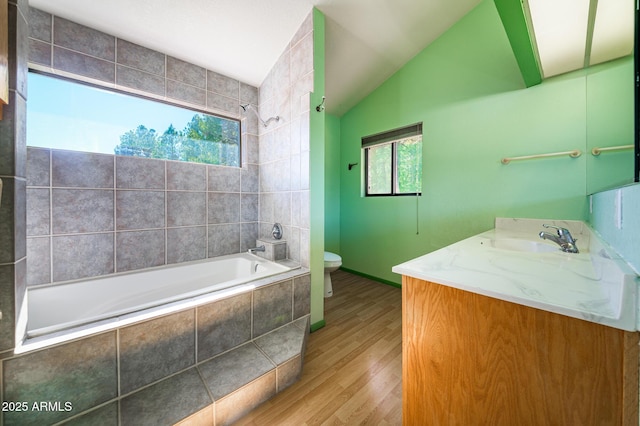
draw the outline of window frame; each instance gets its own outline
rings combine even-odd
[[[420,142],[422,145],[422,121],[411,125],[376,134],[368,136],[362,138],[362,149],[364,157],[364,197],[377,197],[418,196],[422,196],[422,188],[418,192],[397,192],[397,145],[409,137],[416,136],[420,136]],[[387,193],[369,193],[369,148],[386,145],[387,144],[391,145],[391,192]],[[420,186],[422,187],[422,177],[421,175]]]
[[[203,164],[209,166],[213,166],[242,168],[243,142],[243,125],[241,119],[227,116],[190,105],[188,106],[177,102],[173,102],[164,98],[159,98],[136,91],[129,91],[125,89],[78,79],[66,75],[62,75],[45,71],[29,66],[27,72],[63,81],[88,87],[93,89],[105,91],[136,98],[190,111],[192,111],[197,114],[202,114],[238,123],[238,165],[218,164],[161,158],[155,158],[136,156],[129,156],[133,158],[141,158],[154,159],[166,161],[176,161],[195,164]],[[64,149],[66,148],[44,147],[50,149]],[[122,156],[123,155],[114,153],[106,155]],[[90,151],[80,151],[83,152],[92,152]]]

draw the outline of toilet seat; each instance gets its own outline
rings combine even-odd
[[[342,260],[340,256],[334,253],[324,251],[324,263],[325,267],[337,267],[341,266]]]

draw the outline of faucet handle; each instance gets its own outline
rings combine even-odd
[[[550,228],[558,230],[558,231],[565,230],[565,228],[563,228],[553,225],[545,224],[541,225],[545,228]]]
[[[545,224],[541,225],[546,228],[550,228],[558,230],[557,231],[557,235],[562,238],[571,243],[574,243],[575,241],[572,236],[569,230],[565,228],[552,225]]]

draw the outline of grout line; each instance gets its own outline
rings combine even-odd
[[[164,243],[164,255],[165,253],[164,264],[167,265],[168,263],[168,229],[169,231],[168,222],[168,202],[167,179],[167,170],[168,166],[167,161],[164,161],[164,236],[165,234]]]
[[[49,239],[49,282],[54,282],[54,272],[53,267],[54,263],[53,240],[53,185],[53,152],[49,149],[48,151],[49,169],[49,231],[48,235]]]
[[[121,344],[120,346],[121,328],[119,327],[115,329],[116,345],[116,363],[117,385],[117,397],[120,398],[122,394],[121,389]]]
[[[113,184],[112,194],[113,216],[113,237],[112,241],[113,247],[113,271],[114,273],[118,272],[117,255],[117,206],[117,183],[116,156],[113,156],[113,165],[112,163],[113,171],[113,179],[112,186]]]

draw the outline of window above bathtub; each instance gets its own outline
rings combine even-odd
[[[240,167],[240,121],[153,100],[33,72],[29,72],[28,82],[29,94],[27,105],[27,145],[39,147],[183,161]]]
[[[420,195],[422,190],[422,122],[412,125],[368,136],[362,138],[362,148],[365,166],[364,185],[364,192],[366,196]]]

